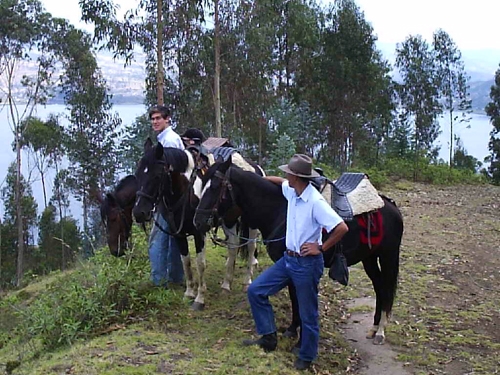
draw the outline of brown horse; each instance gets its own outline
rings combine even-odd
[[[126,250],[129,246],[129,242],[132,224],[132,210],[135,204],[136,194],[138,188],[137,181],[134,175],[128,175],[120,181],[112,192],[108,192],[103,198],[100,194],[96,195],[100,203],[100,210],[102,222],[104,223],[106,230],[108,246],[111,254],[117,257],[123,256]]]

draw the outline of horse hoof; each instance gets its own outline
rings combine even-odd
[[[283,334],[283,337],[290,338],[294,338],[298,337],[297,331],[295,330],[286,329]]]
[[[367,339],[374,339],[376,335],[376,332],[375,331],[371,331],[367,333],[366,338]]]
[[[373,344],[376,345],[383,345],[385,341],[385,337],[381,335],[376,335],[373,340]]]
[[[191,309],[195,311],[200,311],[204,310],[205,305],[202,303],[197,302],[193,302],[192,306],[191,304]]]

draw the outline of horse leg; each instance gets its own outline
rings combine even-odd
[[[374,344],[383,344],[385,340],[385,328],[390,320],[391,317],[393,304],[396,293],[399,269],[399,244],[394,251],[384,252],[380,255],[379,260],[381,273],[382,287],[379,293],[381,297],[377,299],[377,304],[380,304],[380,313],[381,315],[378,328],[374,338]]]
[[[382,275],[377,262],[377,256],[372,255],[368,258],[362,261],[366,274],[368,275],[372,282],[376,297],[376,304],[374,318],[374,324],[367,334],[366,338],[370,339],[374,339],[373,344],[377,344],[380,345],[384,343],[385,339],[385,327],[387,323],[386,314],[384,314],[384,319],[382,319],[383,285]]]
[[[247,272],[245,276],[243,290],[246,291],[251,283],[253,278],[254,266],[256,263],[255,255],[256,247],[256,243],[255,241],[258,235],[258,231],[255,229],[249,229],[249,241],[247,245],[248,253],[248,265]]]
[[[177,239],[183,267],[185,278],[186,285],[186,289],[184,295],[186,298],[193,299],[195,298],[194,288],[194,284],[193,275],[191,267],[191,261],[188,246],[187,239],[183,238]]]
[[[227,250],[226,271],[224,279],[221,288],[226,291],[231,291],[231,286],[233,281],[236,258],[239,245],[239,238],[237,235],[237,226],[235,225],[231,228],[223,226],[224,231],[228,239],[227,242]]]
[[[207,289],[204,272],[206,268],[205,245],[205,241],[204,236],[197,234],[195,236],[195,242],[197,254],[196,259],[197,268],[199,280],[198,285],[198,292],[195,300],[191,307],[194,310],[198,311],[203,310],[205,306],[205,302],[204,297]]]
[[[297,330],[301,325],[301,321],[299,311],[298,300],[297,296],[296,289],[291,281],[288,286],[289,294],[292,306],[292,320],[291,325],[287,328],[283,334],[284,337],[294,338],[298,336]],[[299,340],[300,342],[300,337]]]

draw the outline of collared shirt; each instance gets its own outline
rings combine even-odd
[[[319,192],[309,183],[300,196],[297,196],[295,189],[291,188],[288,181],[284,181],[282,185],[282,190],[283,194],[288,201],[286,241],[286,245],[287,249],[300,253],[300,249],[301,245],[307,242],[315,242],[322,245],[321,235],[323,227],[329,232],[344,220],[334,211]]]
[[[169,126],[166,128],[161,132],[157,135],[157,139],[163,146],[164,147],[170,147],[177,148],[183,150],[185,149],[184,145],[179,135],[173,130],[171,126]]]

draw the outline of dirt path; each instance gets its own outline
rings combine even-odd
[[[401,362],[396,361],[396,352],[392,350],[389,344],[379,345],[373,345],[372,340],[366,339],[367,328],[370,327],[373,321],[373,312],[359,313],[353,313],[342,327],[343,335],[357,351],[361,357],[360,368],[357,374],[362,375],[371,375],[375,374],[392,375],[408,375],[412,374],[404,368]],[[356,308],[362,306],[368,306],[373,309],[375,305],[375,298],[367,297],[353,299],[348,305],[349,308]]]

